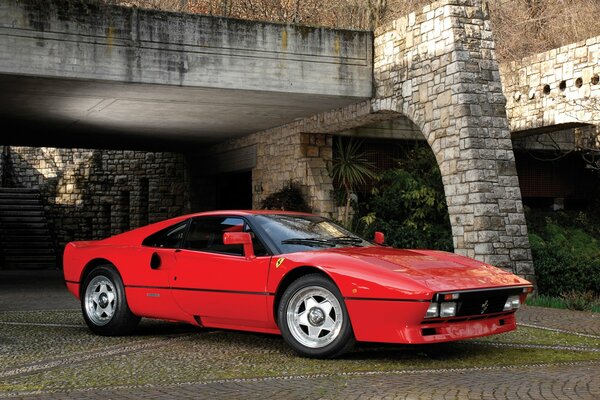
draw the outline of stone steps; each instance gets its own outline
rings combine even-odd
[[[34,216],[40,217],[45,215],[44,211],[39,209],[37,206],[15,206],[11,207],[4,207],[0,208],[0,216],[10,217],[18,214],[19,215],[31,217]]]
[[[3,269],[32,269],[57,268],[56,252],[45,214],[43,203],[39,191],[31,189],[11,188],[0,188],[0,240],[1,248],[0,255]]]

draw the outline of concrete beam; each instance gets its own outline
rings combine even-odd
[[[268,91],[367,98],[372,95],[372,33],[361,31],[347,31],[239,20],[200,15],[161,12],[141,9],[100,5],[94,2],[54,0],[1,0],[0,5],[0,73],[78,79],[87,79],[227,89]]]

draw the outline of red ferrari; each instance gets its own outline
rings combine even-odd
[[[516,329],[515,312],[533,289],[531,283],[510,273],[467,257],[441,251],[397,249],[383,246],[383,234],[377,233],[373,243],[361,238],[325,218],[310,214],[274,211],[222,211],[188,215],[153,224],[99,241],[71,242],[66,246],[64,254],[64,274],[68,290],[80,300],[85,321],[93,332],[103,335],[121,335],[132,331],[142,317],[186,322],[198,326],[281,334],[287,343],[301,355],[320,358],[336,356],[347,350],[356,341],[419,344],[457,340],[507,332]]]

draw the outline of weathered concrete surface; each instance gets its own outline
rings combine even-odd
[[[218,141],[279,125],[320,112],[358,102],[372,95],[372,33],[314,28],[98,5],[87,1],[70,1],[0,0],[0,103],[3,117],[21,122],[30,120],[58,124],[57,134],[64,128],[81,131],[116,132],[132,136],[145,134],[172,139]],[[67,141],[78,137],[74,133]]]

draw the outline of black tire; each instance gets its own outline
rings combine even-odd
[[[290,284],[283,294],[277,310],[279,328],[285,341],[300,355],[312,358],[334,358],[349,350],[355,343],[352,327],[343,298],[338,288],[332,281],[320,274],[310,274],[301,277]],[[302,299],[313,299],[315,305],[311,309],[316,309],[315,314],[311,315],[310,310],[307,310],[307,301]],[[325,314],[324,309],[330,306],[319,307],[327,302],[331,305],[329,313]],[[302,324],[300,315],[306,313],[306,324]],[[333,322],[336,324],[332,330],[323,329]],[[313,333],[309,332],[309,324],[312,325]],[[328,301],[329,296],[333,296],[335,300]],[[316,324],[311,323],[311,317]],[[319,299],[323,299],[320,303]]]
[[[123,283],[121,277],[113,266],[109,265],[103,265],[95,268],[86,276],[81,289],[81,305],[84,319],[91,331],[99,335],[110,336],[115,336],[128,334],[134,330],[138,324],[141,318],[133,314],[129,308],[127,302]]]

